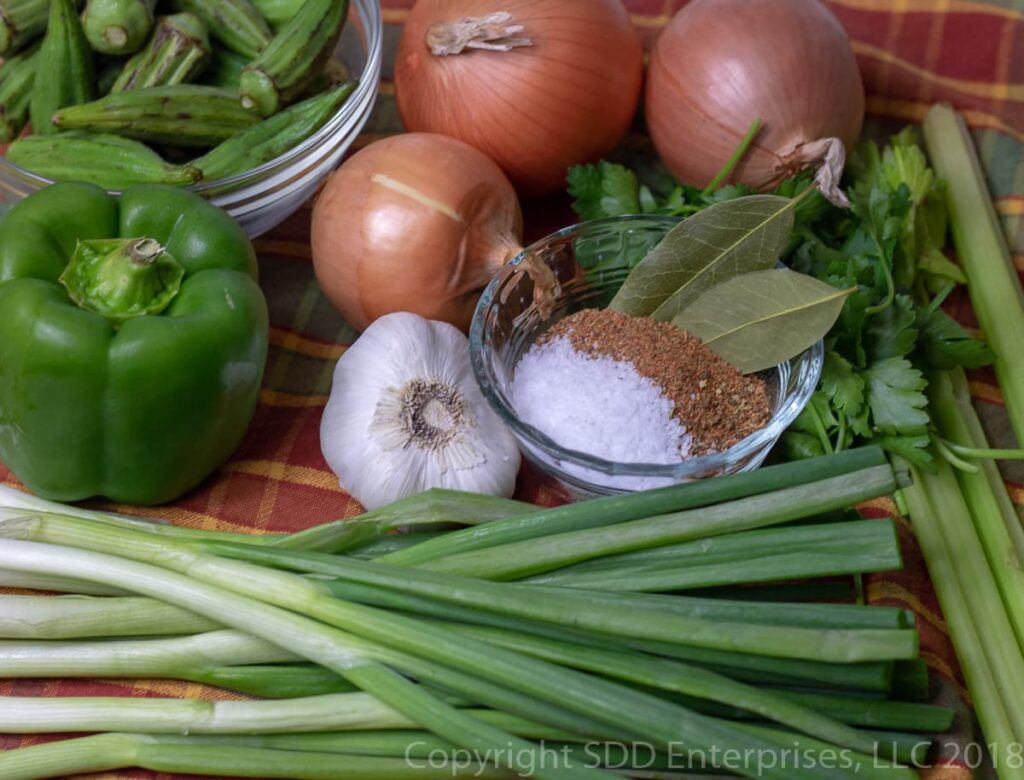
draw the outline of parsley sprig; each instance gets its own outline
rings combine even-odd
[[[797,206],[794,234],[783,259],[793,268],[842,289],[857,287],[826,340],[826,354],[820,385],[804,412],[782,439],[789,457],[808,457],[842,450],[870,441],[923,466],[931,462],[931,423],[928,415],[925,374],[929,369],[973,368],[991,363],[994,355],[940,307],[951,289],[965,280],[959,267],[945,255],[948,229],[943,186],[928,165],[912,128],[907,128],[882,148],[870,141],[860,147],[847,165],[847,187],[853,208],[840,210],[816,194]],[[641,177],[622,165],[604,161],[570,170],[569,190],[579,217],[590,220],[627,214],[653,214],[686,217],[715,203],[754,193],[744,185],[728,184],[710,193],[657,175]],[[647,252],[635,247],[614,256],[580,254],[579,261],[590,275],[622,274],[637,264]],[[791,197],[811,184],[812,175],[806,173],[780,183],[773,193]]]

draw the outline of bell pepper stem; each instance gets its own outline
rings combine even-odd
[[[72,301],[81,308],[97,313],[117,325],[133,317],[161,313],[178,294],[185,271],[157,240],[146,237],[91,240],[80,240],[68,265],[60,278]]]

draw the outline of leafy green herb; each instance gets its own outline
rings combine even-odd
[[[746,373],[768,369],[800,353],[822,338],[836,322],[846,297],[852,290],[839,290],[812,277],[785,269],[770,269],[737,275],[714,287],[685,308],[672,322],[700,339],[718,355]]]
[[[622,215],[642,213],[640,198],[641,194],[639,183],[635,174],[623,166],[603,161],[594,165],[577,166],[571,169],[568,178],[570,194],[575,197],[574,208],[583,219],[590,220]],[[649,203],[653,203],[653,197],[648,189],[644,194]]]
[[[928,385],[922,373],[907,360],[899,357],[890,357],[872,364],[864,373],[867,389],[867,400],[872,412],[874,427],[884,433],[926,432],[929,420],[925,407],[927,402],[922,392]]]
[[[610,308],[637,316],[650,316],[660,321],[670,321],[705,291],[737,274],[769,268],[775,265],[788,243],[794,222],[793,211],[797,201],[769,195],[754,195],[715,204],[672,229],[657,246],[630,274],[610,304]]]
[[[923,370],[981,366],[993,362],[993,353],[939,308],[952,286],[965,280],[960,268],[945,255],[948,231],[944,183],[933,174],[911,128],[906,129],[882,147],[870,142],[861,146],[848,162],[846,186],[852,201],[851,210],[836,209],[815,192],[794,206],[792,232],[780,255],[789,266],[839,290],[856,289],[846,297],[841,313],[826,340],[826,356],[819,391],[782,441],[790,457],[807,457],[873,441],[919,465],[929,465],[929,424]],[[732,203],[753,193],[742,185],[727,185],[710,194],[644,171],[638,175],[612,162],[572,169],[574,208],[587,219],[629,213],[635,202],[639,213],[676,215],[690,222],[717,203]],[[603,254],[599,272],[622,275],[642,260],[640,243]],[[791,199],[810,185],[810,173],[780,183],[774,194]],[[582,254],[579,261],[590,271]]]

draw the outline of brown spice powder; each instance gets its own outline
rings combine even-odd
[[[692,436],[692,454],[697,455],[724,450],[765,426],[770,418],[770,399],[764,380],[756,375],[745,375],[714,353],[698,339],[670,323],[662,323],[646,317],[637,317],[606,309],[587,309],[564,318],[543,335],[541,343],[565,335],[576,350],[587,355],[632,362],[639,374],[659,385],[674,405],[674,415]]]

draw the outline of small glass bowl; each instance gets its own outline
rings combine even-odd
[[[191,187],[228,212],[254,238],[276,226],[296,211],[313,195],[321,181],[339,164],[343,155],[359,134],[369,117],[375,103],[380,80],[383,39],[382,14],[379,0],[352,0],[348,21],[333,56],[333,61],[343,66],[350,77],[359,79],[358,87],[327,124],[302,143],[269,162],[231,177],[197,184]],[[0,203],[9,206],[52,183],[50,179],[32,173],[0,157]]]
[[[679,220],[670,217],[626,216],[578,224],[557,232],[527,247],[494,277],[485,290],[475,312],[470,335],[472,363],[476,378],[490,405],[510,427],[528,459],[579,497],[621,493],[755,469],[809,401],[820,377],[825,347],[820,341],[801,354],[765,374],[774,407],[769,424],[723,452],[695,457],[674,464],[617,463],[561,446],[544,433],[520,419],[511,398],[511,385],[517,363],[541,334],[563,317],[585,308],[604,308],[624,280],[624,272],[605,272],[587,280],[584,267],[594,269],[611,262],[625,251],[642,254],[657,244]],[[533,298],[534,284],[521,265],[531,255],[553,271],[562,287],[549,317],[545,319]],[[579,392],[581,403],[586,403],[586,388],[567,388],[565,392]]]

